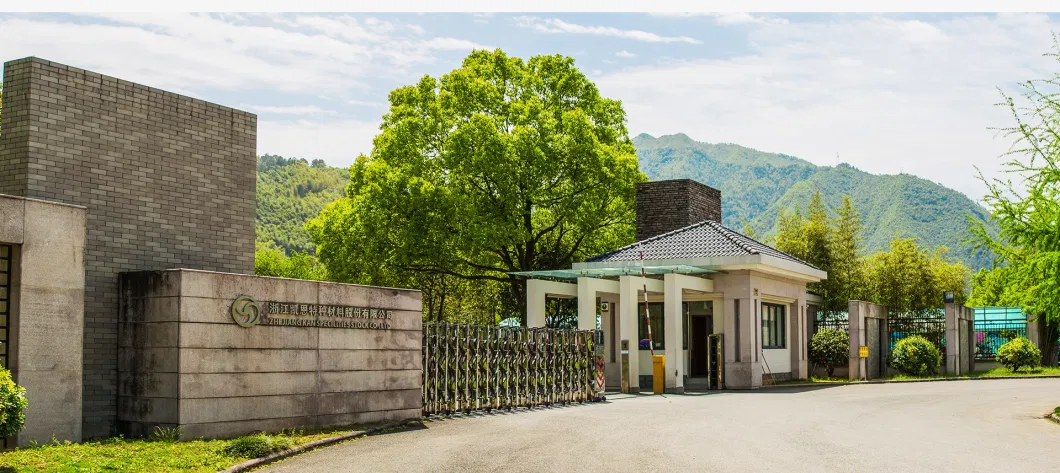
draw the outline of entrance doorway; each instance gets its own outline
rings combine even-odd
[[[690,322],[691,328],[689,348],[689,359],[690,363],[689,372],[690,377],[704,377],[708,376],[710,372],[709,359],[709,347],[708,338],[713,332],[713,317],[708,315],[690,315]]]

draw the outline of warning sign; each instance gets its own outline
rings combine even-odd
[[[866,346],[860,346],[859,349],[859,357],[862,358],[868,358],[869,356],[869,348]]]

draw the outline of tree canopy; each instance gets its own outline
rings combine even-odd
[[[633,238],[635,183],[644,180],[626,126],[626,117],[620,102],[602,97],[594,84],[575,67],[573,59],[562,55],[536,56],[524,61],[497,50],[472,52],[459,68],[437,79],[426,75],[416,84],[395,89],[389,96],[390,108],[373,143],[371,155],[358,157],[351,169],[346,195],[331,204],[307,224],[319,257],[335,280],[382,285],[427,275],[506,285],[506,308],[525,317],[525,283],[507,272],[570,267],[571,263],[630,242]]]
[[[886,305],[895,313],[925,313],[943,307],[943,292],[953,291],[958,302],[965,301],[965,288],[971,272],[963,263],[950,261],[945,246],[931,251],[921,247],[916,239],[896,237],[890,242],[889,249],[867,256],[862,255],[862,226],[859,214],[849,198],[844,197],[841,207],[833,215],[823,203],[819,192],[812,197],[806,216],[797,207],[792,213],[782,212],[779,218],[779,231],[774,243],[776,248],[795,256],[827,272],[829,277],[821,282],[808,284],[807,289],[821,297],[823,301],[820,313],[823,318],[839,316],[846,312],[849,300],[860,299]]]
[[[970,274],[969,268],[961,263],[947,260],[947,248],[936,248],[933,252],[921,247],[914,238],[895,238],[891,242],[889,251],[876,253],[865,260],[864,266],[865,282],[858,294],[858,298],[887,306],[892,313],[903,314],[923,314],[935,311],[943,307],[943,292],[953,291],[956,303],[963,304],[966,299],[966,287]]]
[[[1003,93],[1002,105],[1010,111],[1014,124],[1000,130],[1014,142],[1005,156],[1010,160],[1003,163],[1004,169],[1018,180],[979,177],[989,189],[983,200],[992,211],[992,222],[996,224],[998,231],[996,235],[980,222],[969,218],[970,240],[975,248],[989,250],[997,255],[1000,267],[977,274],[973,298],[977,301],[1016,305],[1044,322],[1041,341],[1044,364],[1055,365],[1057,357],[1056,341],[1060,330],[1060,100],[1060,72],[1047,79],[1026,81],[1020,84],[1021,92],[1017,98]],[[1060,60],[1060,45],[1054,35],[1054,52],[1048,55]]]
[[[844,198],[843,205],[837,218],[830,217],[828,208],[822,203],[821,194],[817,191],[811,200],[806,217],[797,207],[792,213],[781,212],[778,218],[779,233],[775,238],[775,247],[827,272],[829,277],[821,282],[808,284],[808,290],[821,296],[823,300],[822,313],[827,317],[847,310],[848,301],[854,298],[854,291],[860,282],[860,220],[849,199]]]

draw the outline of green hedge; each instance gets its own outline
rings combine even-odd
[[[904,374],[915,376],[929,376],[938,374],[942,359],[941,353],[933,343],[921,335],[912,335],[899,340],[892,351],[890,356],[889,365]]]
[[[1033,344],[1030,340],[1024,337],[1017,337],[1000,346],[996,354],[996,360],[1004,366],[1014,372],[1018,371],[1022,367],[1034,368],[1040,365],[1042,356],[1038,347]]]

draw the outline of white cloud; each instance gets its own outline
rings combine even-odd
[[[984,193],[972,166],[977,165],[990,175],[996,175],[1009,143],[987,128],[1011,124],[1006,112],[993,105],[999,101],[997,86],[1010,87],[1022,80],[1052,76],[1058,64],[1040,54],[1050,51],[1050,31],[1059,28],[1044,15],[962,16],[933,23],[864,16],[842,21],[755,24],[751,30],[749,54],[723,59],[682,60],[608,73],[596,79],[603,95],[623,100],[633,133],[648,132],[656,135],[683,132],[701,141],[737,143],[759,149],[790,154],[824,165],[836,165],[836,156],[868,172],[894,174],[900,170],[951,186],[978,200]]]
[[[621,51],[617,52],[616,51],[615,56],[620,57],[627,58],[631,58],[636,56],[636,54],[623,50]]]
[[[323,159],[333,166],[346,167],[352,164],[359,154],[370,154],[372,147],[372,140],[378,132],[379,123],[355,120],[311,121],[307,120],[287,121],[275,121],[259,120],[258,133],[258,153],[310,159]]]
[[[471,41],[445,37],[439,37],[428,40],[423,43],[426,48],[437,50],[467,50],[469,51],[475,49],[494,49],[490,47]]]
[[[294,115],[333,115],[337,113],[336,111],[323,109],[316,106],[274,106],[264,105],[242,104],[235,107],[235,108],[261,114]]]
[[[784,18],[778,18],[759,15],[753,15],[749,13],[711,13],[717,23],[723,25],[752,24],[767,24],[771,23],[778,24],[787,24],[788,20]]]
[[[522,27],[534,29],[541,32],[591,35],[617,37],[652,43],[677,43],[702,44],[702,41],[686,36],[662,36],[654,33],[637,30],[624,30],[612,27],[602,26],[588,26],[571,23],[555,18],[541,20],[536,17],[516,17],[516,24]]]
[[[309,87],[316,91],[331,91],[339,94],[366,87],[366,82],[382,76],[405,78],[419,65],[436,62],[438,50],[464,50],[482,46],[473,42],[450,37],[423,38],[414,30],[397,28],[391,23],[373,18],[359,19],[347,16],[257,14],[243,15],[166,14],[100,14],[80,16],[72,20],[50,16],[20,15],[0,17],[0,57],[10,58],[34,55],[142,83],[183,93],[207,90],[264,90],[302,94]]]
[[[352,99],[346,102],[347,104],[356,106],[376,108],[380,108],[387,107],[389,103],[377,101],[368,101]]]
[[[742,12],[712,13],[710,12],[659,12],[650,14],[654,16],[671,17],[713,17],[716,23],[723,25],[754,24],[764,24],[768,23],[783,24],[787,24],[788,20],[784,18],[770,16],[756,15],[750,13]]]

